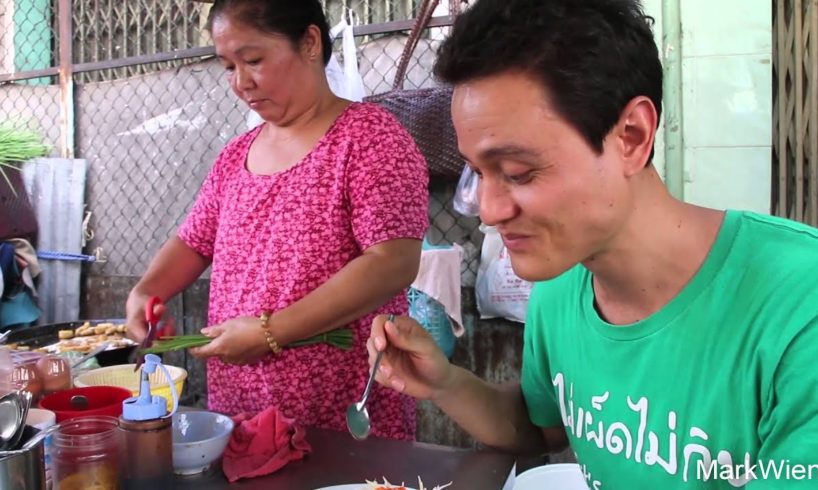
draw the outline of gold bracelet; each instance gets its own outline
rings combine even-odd
[[[260,322],[260,326],[265,335],[266,341],[270,349],[274,355],[278,355],[282,352],[282,348],[275,339],[271,332],[268,330],[267,325],[270,317],[270,313],[265,311],[261,314],[259,318]]]

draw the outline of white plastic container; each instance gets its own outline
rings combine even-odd
[[[26,424],[34,427],[42,431],[56,424],[56,414],[48,410],[36,408],[31,408],[27,414]],[[44,460],[45,466],[46,488],[51,489],[53,484],[52,479],[52,470],[51,453],[53,445],[53,437],[49,435],[44,442]]]
[[[579,464],[551,464],[533,468],[526,471],[517,476],[515,480],[514,490],[588,490],[587,484]]]

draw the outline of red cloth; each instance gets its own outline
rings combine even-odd
[[[243,478],[250,478],[270,474],[280,469],[290,462],[301,459],[311,451],[311,447],[306,440],[306,430],[281,414],[273,406],[253,416],[246,412],[233,417],[236,426],[225,450],[222,465],[224,473],[231,483]]]

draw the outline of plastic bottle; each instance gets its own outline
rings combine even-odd
[[[149,377],[158,368],[164,369],[167,380],[173,379],[158,356],[150,354],[145,356],[145,362],[142,370],[139,396],[130,398],[123,402],[123,413],[119,420],[124,454],[124,463],[121,469],[122,490],[141,489],[161,489],[172,488],[173,480],[172,437],[172,416],[178,406],[178,396],[175,386],[171,383],[174,406],[174,411],[168,414],[166,401],[163,397],[151,395]]]

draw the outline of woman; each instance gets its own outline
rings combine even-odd
[[[329,89],[324,70],[332,52],[327,23],[318,0],[216,0],[208,23],[217,55],[235,94],[262,117],[265,123],[229,142],[218,157],[178,235],[167,240],[127,299],[128,328],[135,339],[144,338],[144,306],[151,295],[167,300],[192,283],[208,266],[212,266],[208,327],[202,331],[215,340],[192,353],[207,359],[209,409],[229,414],[259,411],[272,405],[305,425],[346,430],[345,408],[362,394],[369,373],[365,343],[372,320],[377,313],[407,313],[404,290],[417,274],[422,238],[427,227],[427,165],[408,134],[393,117],[376,105],[351,103],[335,96]],[[415,429],[415,402],[390,390],[377,390],[369,401],[374,435],[412,440]],[[344,326],[354,329],[355,345],[349,352],[325,344],[286,349],[287,344]]]

